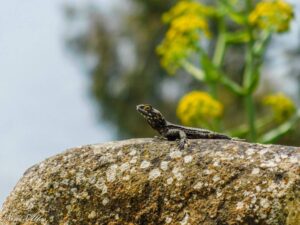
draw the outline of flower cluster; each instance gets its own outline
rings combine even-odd
[[[278,94],[269,95],[264,98],[263,101],[264,104],[270,106],[272,109],[274,113],[274,119],[278,122],[282,122],[290,118],[295,112],[296,108],[294,102],[288,97],[282,93],[276,93]]]
[[[173,73],[177,70],[180,65],[181,60],[186,59],[192,52],[196,51],[199,46],[199,40],[202,33],[208,37],[210,35],[207,17],[213,15],[214,10],[209,7],[197,2],[185,0],[182,0],[178,3],[166,13],[163,16],[163,21],[170,25],[168,30],[164,39],[157,49],[157,53],[162,57],[161,62],[162,66],[168,70],[168,72]]]
[[[294,17],[293,10],[292,6],[283,0],[265,0],[258,3],[253,11],[250,13],[249,18],[249,22],[254,26],[256,26],[264,30],[270,30],[278,32],[284,32],[288,30],[290,22],[293,18]]]
[[[206,122],[210,122],[214,119],[222,117],[223,111],[223,105],[214,99],[208,94],[204,92],[198,91],[193,91],[184,96],[180,101],[177,108],[177,115],[183,124],[192,126],[193,125],[202,125],[206,123]]]

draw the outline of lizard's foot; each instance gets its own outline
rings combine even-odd
[[[164,141],[168,139],[162,136],[155,136],[153,137],[154,141]]]
[[[178,145],[180,150],[182,150],[186,147],[188,146],[188,140],[185,138],[179,140],[179,145]]]

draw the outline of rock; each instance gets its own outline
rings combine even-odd
[[[253,224],[300,225],[300,148],[283,146],[254,144],[242,142],[223,140],[191,140],[188,148],[182,151],[178,150],[176,142],[160,141],[155,141],[151,139],[131,139],[133,140],[120,141],[74,148],[47,159],[27,170],[12,192],[6,200],[0,213],[0,222],[6,225],[15,224],[82,224],[135,225],[151,224],[155,225],[164,224],[189,225],[200,224],[204,225],[217,224]]]

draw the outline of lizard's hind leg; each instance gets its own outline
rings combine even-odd
[[[179,149],[182,150],[183,150],[188,143],[187,137],[185,133],[181,130],[177,129],[172,129],[168,130],[168,131],[165,136],[166,136],[168,140],[174,140],[179,139]]]

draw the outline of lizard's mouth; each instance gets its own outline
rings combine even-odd
[[[137,111],[144,116],[148,116],[146,115],[148,114],[146,110],[144,110],[142,105],[137,105],[136,108]]]

